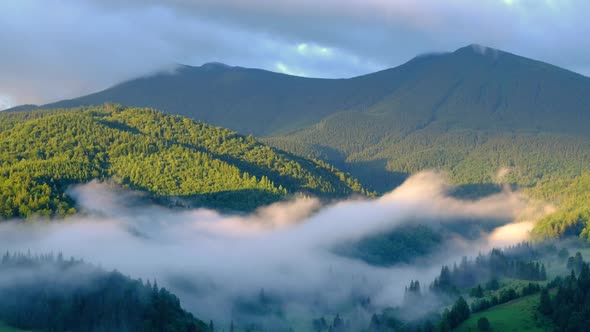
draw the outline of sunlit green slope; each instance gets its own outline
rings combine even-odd
[[[74,202],[64,193],[68,185],[87,182],[94,179],[114,181],[148,193],[150,197],[162,202],[186,205],[202,205],[233,209],[248,209],[283,198],[290,194],[300,192],[323,197],[344,197],[351,194],[365,193],[359,183],[326,163],[298,157],[263,145],[250,136],[244,137],[226,129],[215,127],[178,116],[172,116],[150,109],[130,108],[115,105],[52,111],[38,111],[0,114],[0,217],[20,217],[38,213],[43,215],[66,214],[74,211]]]

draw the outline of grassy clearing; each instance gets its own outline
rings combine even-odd
[[[27,331],[18,329],[7,326],[1,323],[0,324],[0,332],[29,332]]]
[[[499,305],[478,313],[472,314],[470,318],[454,330],[460,332],[477,331],[477,320],[482,317],[486,317],[490,322],[493,331],[500,331],[504,332],[517,331],[524,331],[539,332],[552,331],[551,324],[540,317],[536,310],[539,300],[539,294],[532,295],[517,299],[507,303]]]

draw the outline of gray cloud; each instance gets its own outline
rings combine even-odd
[[[487,45],[553,63],[587,74],[590,67],[590,50],[582,32],[590,29],[584,14],[590,11],[590,3],[582,0],[545,1],[527,0],[440,1],[330,0],[321,1],[301,0],[267,1],[198,0],[126,1],[102,0],[7,0],[0,3],[0,44],[3,52],[0,62],[0,104],[40,103],[71,97],[105,88],[120,81],[162,69],[174,63],[198,65],[210,61],[219,61],[234,65],[262,68],[299,75],[329,77],[348,77],[401,64],[417,54],[434,51],[449,51],[473,42]],[[309,51],[301,52],[301,45],[307,45]]]

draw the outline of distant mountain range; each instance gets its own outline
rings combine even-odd
[[[112,102],[142,107],[153,107],[169,113],[179,114],[231,129],[241,133],[259,136],[270,136],[304,128],[332,115],[347,112],[360,113],[360,118],[373,124],[380,124],[379,130],[408,132],[435,124],[463,128],[524,129],[589,134],[584,122],[590,120],[590,78],[551,65],[498,50],[477,45],[470,45],[453,52],[419,56],[398,67],[348,79],[324,79],[297,77],[261,70],[230,66],[218,63],[209,63],[200,67],[180,66],[175,73],[161,73],[128,81],[94,94],[40,106],[30,105],[18,106],[12,110],[29,110],[35,108],[62,108],[95,105]],[[383,130],[383,120],[387,120],[388,127]]]
[[[451,52],[418,56],[399,67],[348,79],[323,79],[299,77],[214,63],[198,67],[180,66],[175,73],[162,73],[128,81],[94,94],[41,106],[41,108],[61,108],[114,102],[133,106],[150,107],[229,128],[245,135],[252,134],[262,137],[264,142],[299,155],[323,159],[354,175],[371,188],[382,191],[391,189],[411,173],[430,168],[445,170],[464,190],[458,194],[473,196],[497,190],[498,174],[502,169],[502,181],[523,188],[535,197],[553,201],[563,209],[555,217],[540,224],[544,234],[563,234],[574,228],[578,234],[585,228],[589,218],[579,216],[590,210],[590,201],[573,194],[588,191],[581,189],[590,173],[590,78],[538,61],[479,45],[470,45]],[[15,110],[33,109],[38,106],[21,106]]]

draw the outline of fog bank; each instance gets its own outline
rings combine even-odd
[[[424,172],[411,177],[400,187],[377,199],[353,199],[325,205],[315,198],[298,198],[264,207],[249,215],[227,215],[209,209],[175,210],[147,204],[140,194],[123,190],[108,184],[95,182],[72,187],[68,193],[77,200],[82,213],[59,222],[11,223],[0,224],[0,250],[64,253],[65,257],[74,256],[110,269],[117,269],[133,277],[154,280],[178,294],[183,304],[200,318],[226,322],[236,314],[236,303],[263,292],[281,299],[281,306],[285,312],[308,314],[338,312],[357,299],[370,297],[376,307],[394,306],[402,302],[404,286],[411,280],[419,280],[426,286],[440,270],[441,264],[457,260],[464,255],[471,256],[495,246],[505,246],[525,240],[535,220],[547,212],[545,206],[534,202],[519,192],[506,191],[478,200],[461,200],[448,195],[450,188],[441,175],[433,172]],[[333,252],[334,246],[391,230],[403,225],[419,222],[437,228],[458,220],[492,220],[496,223],[494,231],[484,232],[476,239],[463,239],[459,235],[435,254],[418,264],[389,267],[376,267],[356,259],[339,256]]]

